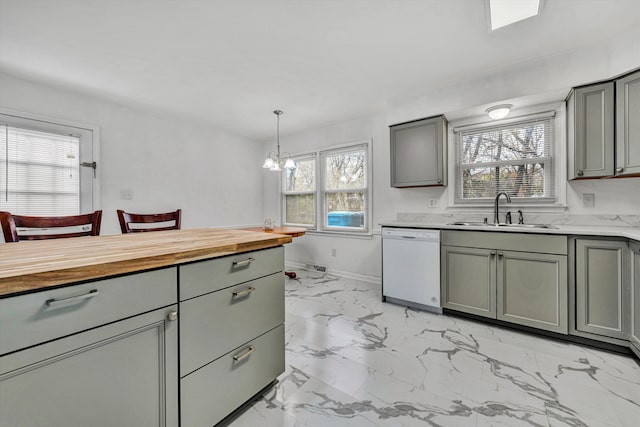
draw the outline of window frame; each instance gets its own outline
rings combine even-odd
[[[98,125],[79,122],[42,115],[18,111],[0,107],[0,123],[15,127],[36,131],[60,134],[67,133],[80,137],[80,154],[77,162],[95,162],[100,167],[99,150],[100,133]],[[81,175],[79,199],[79,214],[92,212],[100,208],[100,181],[97,167],[94,171],[88,167],[80,166]]]
[[[372,210],[373,202],[372,196],[373,192],[372,185],[372,145],[371,140],[363,140],[338,145],[320,149],[298,155],[292,156],[293,160],[315,158],[315,182],[316,186],[314,207],[315,227],[306,229],[307,231],[320,234],[333,234],[359,236],[366,235],[371,235]],[[359,148],[364,148],[366,166],[365,177],[366,187],[359,189],[329,190],[325,189],[326,166],[323,161],[324,156],[336,153],[354,151]],[[363,227],[352,227],[328,226],[328,217],[326,195],[341,192],[364,192],[365,206],[363,222]],[[308,226],[286,222],[286,194],[291,196],[292,192],[286,192],[286,176],[284,171],[281,176],[282,180],[281,189],[282,224],[286,226]]]
[[[283,201],[282,206],[282,221],[283,225],[290,226],[305,227],[309,230],[317,229],[318,223],[317,209],[318,199],[317,200],[318,178],[318,162],[317,153],[309,153],[305,154],[293,156],[291,157],[295,162],[302,161],[313,160],[315,173],[314,178],[315,189],[304,191],[290,191],[286,189],[287,180],[286,173],[286,169],[283,169],[282,198]],[[291,222],[286,222],[287,209],[286,200],[287,197],[292,195],[314,195],[313,214],[314,223],[312,227],[306,224]]]
[[[555,197],[523,198],[515,198],[510,206],[515,207],[523,207],[530,211],[551,212],[566,211],[566,170],[564,166],[566,162],[566,106],[564,102],[554,102],[524,107],[514,111],[508,118],[497,120],[488,120],[484,117],[480,121],[477,116],[450,122],[449,135],[450,140],[456,142],[449,146],[449,157],[455,159],[452,166],[449,170],[449,182],[453,183],[448,192],[448,210],[457,210],[464,211],[468,209],[492,207],[494,202],[494,198],[478,199],[458,199],[456,194],[462,185],[462,167],[460,153],[461,144],[459,139],[462,133],[471,130],[481,131],[487,129],[506,125],[530,122],[537,119],[549,118],[553,124],[553,129],[545,129],[545,132],[552,131],[555,139],[552,154],[544,159],[550,159],[551,168],[545,168],[545,193],[547,193],[547,185],[554,185]],[[539,159],[534,159],[537,164]]]

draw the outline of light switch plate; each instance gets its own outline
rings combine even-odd
[[[583,207],[587,208],[591,208],[595,207],[595,194],[593,193],[582,193],[582,203]]]
[[[428,199],[428,206],[432,208],[440,206],[439,205],[439,199]]]

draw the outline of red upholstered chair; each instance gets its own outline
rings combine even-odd
[[[179,230],[181,227],[181,209],[179,209],[174,212],[151,214],[137,214],[124,212],[123,210],[117,210],[117,213],[120,224],[121,230],[123,234],[135,232],[161,231],[164,230]],[[173,222],[173,224],[166,225],[170,222]]]
[[[102,210],[98,210],[92,213],[70,216],[50,216],[52,217],[14,215],[8,212],[0,212],[0,225],[2,228],[5,242],[18,242],[22,240],[36,240],[62,238],[88,236],[98,236],[100,231]],[[19,234],[19,228],[21,232],[25,229],[26,233]]]

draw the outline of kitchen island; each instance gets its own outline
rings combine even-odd
[[[264,388],[269,386],[284,369],[284,258],[282,245],[291,242],[291,236],[224,229],[193,229],[121,235],[23,242],[0,245],[0,425],[47,426],[92,425],[210,426],[218,422]]]

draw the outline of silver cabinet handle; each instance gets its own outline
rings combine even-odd
[[[444,181],[442,179],[438,179],[437,182],[439,184],[440,184]]]
[[[584,172],[582,171],[584,170],[577,170],[576,173],[578,176],[582,176]]]
[[[256,350],[254,346],[251,346],[248,348],[242,353],[235,354],[233,357],[234,361],[240,361],[247,358],[248,357]]]
[[[619,167],[617,168],[616,169],[616,173],[621,173],[625,170],[624,169],[623,167]]]
[[[498,256],[501,257],[504,255],[502,252],[498,252]]]
[[[496,254],[496,252],[495,251],[491,251],[490,254],[491,256],[495,256]]]
[[[248,265],[252,262],[255,261],[255,258],[247,258],[247,259],[240,261],[233,261],[233,266],[244,266]]]
[[[416,236],[406,236],[402,235],[404,236],[400,236],[404,239],[416,239]]]
[[[176,311],[172,311],[167,314],[167,320],[169,321],[173,321],[177,320],[178,316],[178,312]]]
[[[46,300],[45,304],[50,307],[53,307],[72,302],[75,302],[93,298],[99,294],[98,289],[94,289],[85,294],[70,297],[58,299],[54,298]]]
[[[234,291],[233,293],[233,297],[242,297],[248,295],[252,292],[256,290],[255,289],[254,287],[249,287],[245,289],[240,291]]]

